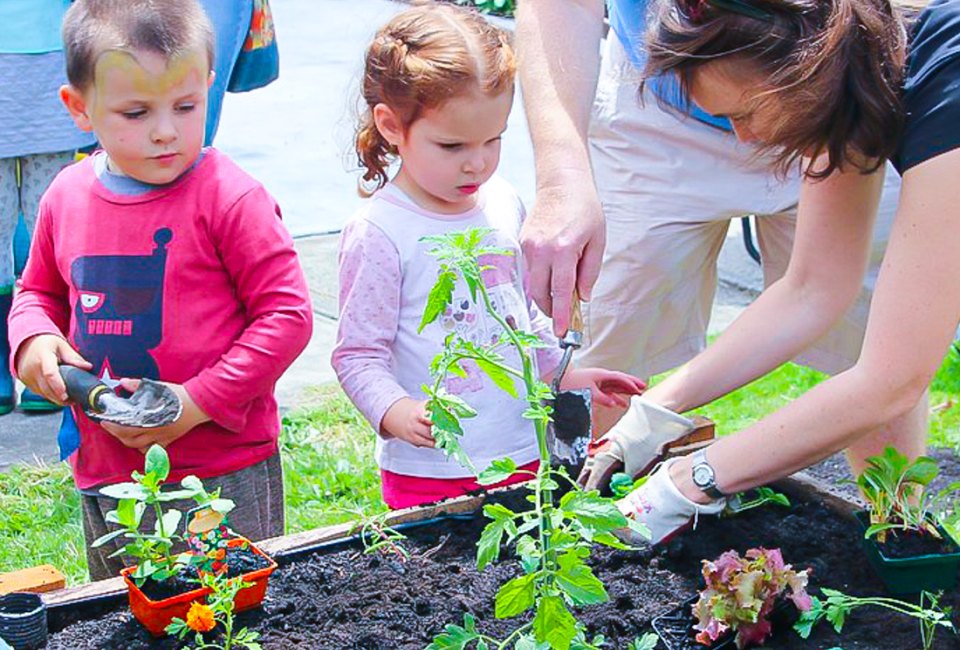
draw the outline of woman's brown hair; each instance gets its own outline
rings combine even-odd
[[[387,184],[389,166],[398,153],[382,136],[374,123],[373,108],[380,103],[387,105],[399,116],[404,128],[408,128],[425,110],[437,108],[448,100],[473,89],[492,96],[512,89],[516,68],[515,56],[504,32],[493,26],[475,11],[444,4],[430,2],[404,11],[379,30],[366,53],[362,92],[364,108],[355,137],[355,148],[359,164],[365,170],[359,185],[360,194],[365,197]]]
[[[889,0],[661,0],[650,19],[647,41],[649,53],[644,78],[676,72],[685,93],[690,89],[691,73],[704,64],[723,57],[738,57],[750,72],[759,72],[764,80],[757,93],[758,105],[775,102],[771,138],[761,146],[774,153],[782,170],[806,156],[814,158],[827,153],[827,165],[803,170],[808,177],[821,178],[849,165],[867,173],[880,167],[895,151],[905,120],[901,94],[906,58],[905,15]],[[911,9],[923,4],[913,0]]]

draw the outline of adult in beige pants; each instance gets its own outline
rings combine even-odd
[[[639,73],[622,41],[641,47],[616,27],[616,7],[635,0],[611,0],[612,28],[600,51],[603,7],[601,0],[525,0],[518,8],[517,35],[525,102],[536,154],[537,200],[522,233],[533,298],[554,318],[557,331],[565,331],[574,283],[588,303],[585,314],[587,346],[578,359],[647,376],[684,364],[702,350],[716,284],[716,261],[730,218],[756,213],[766,286],[773,285],[787,270],[794,239],[800,183],[796,174],[779,180],[768,162],[733,135],[665,106],[646,90],[642,103],[638,95]],[[899,176],[888,169],[875,227],[871,258],[860,295],[818,303],[826,308],[820,313],[805,314],[804,335],[817,331],[797,361],[832,374],[849,369],[858,359],[873,285],[898,199]],[[586,484],[599,488],[611,465],[625,462],[628,470],[646,468],[677,430],[669,425],[675,414],[636,397],[627,416],[610,432]],[[855,472],[865,460],[891,442],[912,456],[923,451],[926,403],[923,398],[916,407],[868,436],[861,436],[846,449]],[[767,341],[765,359],[754,363],[756,377],[780,364]],[[786,330],[767,332],[771,341],[793,335]]]

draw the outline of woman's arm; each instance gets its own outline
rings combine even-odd
[[[940,155],[909,170],[904,176],[899,209],[873,298],[861,357],[853,368],[826,381],[763,420],[711,447],[709,458],[716,471],[720,488],[726,492],[740,491],[786,475],[811,464],[844,447],[888,421],[907,413],[920,399],[945,354],[960,318],[960,193],[960,149]],[[701,497],[689,478],[689,461],[675,464],[674,480],[688,497]]]

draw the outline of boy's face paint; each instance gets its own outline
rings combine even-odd
[[[103,149],[107,152],[112,168],[140,181],[153,184],[169,183],[177,178],[197,160],[204,141],[208,89],[212,79],[203,51],[192,51],[168,60],[159,53],[138,50],[133,52],[107,51],[100,55],[95,66],[94,82],[83,95],[86,106],[86,116]]]

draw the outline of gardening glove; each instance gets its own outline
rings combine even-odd
[[[638,396],[633,396],[628,409],[623,416],[607,433],[591,443],[588,448],[588,456],[577,482],[586,490],[605,490],[613,474],[622,471],[633,477],[648,472],[660,458],[667,444],[693,431],[695,427],[694,421]]]
[[[674,458],[664,463],[638,488],[616,503],[621,513],[646,527],[649,531],[649,540],[632,528],[620,529],[614,533],[622,541],[632,545],[655,544],[666,543],[671,538],[692,524],[696,525],[697,519],[701,514],[714,515],[724,510],[726,499],[719,499],[707,504],[697,504],[683,495],[670,478],[670,466],[679,459]]]

